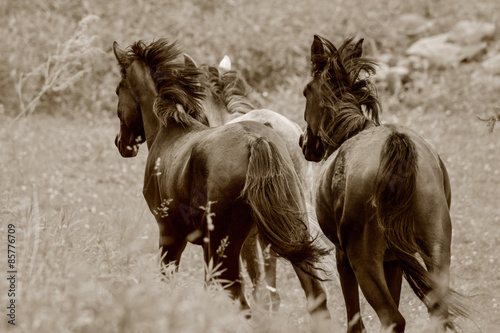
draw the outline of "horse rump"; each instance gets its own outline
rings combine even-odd
[[[416,240],[414,213],[414,201],[418,171],[417,164],[418,153],[415,144],[407,134],[399,132],[393,128],[386,140],[380,156],[380,167],[376,178],[374,195],[372,199],[377,221],[384,233],[388,248],[392,249],[401,263],[406,280],[414,292],[427,306],[431,310],[437,310],[436,307],[443,305],[446,313],[442,314],[447,318],[449,312],[454,315],[466,316],[466,311],[463,302],[458,300],[463,296],[448,287],[448,279],[446,279],[446,286],[440,286],[444,281],[434,281],[430,273],[418,258],[417,253],[426,262],[432,262],[432,258],[421,249]],[[447,291],[439,299],[433,300],[427,299],[437,287]]]
[[[304,205],[299,204],[304,199],[298,178],[292,166],[288,164],[274,143],[262,138],[255,138],[250,147],[250,156],[245,185],[242,195],[251,207],[260,235],[267,243],[271,244],[271,250],[277,255],[283,257],[310,274],[307,268],[312,266],[320,260],[320,258],[328,254],[330,250],[322,248],[316,245],[308,230],[307,223],[307,214]]]

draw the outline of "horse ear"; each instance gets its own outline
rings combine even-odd
[[[184,53],[184,63],[186,67],[196,68],[198,67],[196,63],[192,57],[187,54]]]
[[[113,51],[116,58],[119,64],[122,66],[125,64],[126,54],[126,53],[119,45],[115,40],[113,43]]]
[[[363,43],[364,39],[362,37],[356,44],[354,47],[353,52],[353,58],[358,58],[362,56],[363,48]]]
[[[321,37],[317,35],[314,35],[314,39],[312,44],[311,47],[311,58],[312,58],[317,55],[322,55],[325,53],[324,50],[323,42]]]
[[[227,70],[227,71],[231,70],[231,60],[228,55],[225,55],[218,65],[219,69]]]

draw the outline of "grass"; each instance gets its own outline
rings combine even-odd
[[[278,266],[278,284],[283,303],[278,314],[268,317],[258,317],[248,321],[219,286],[204,289],[203,263],[201,250],[194,246],[187,247],[179,272],[168,282],[162,281],[158,266],[157,227],[142,197],[142,179],[146,155],[145,146],[134,159],[121,159],[112,142],[118,127],[114,89],[120,76],[111,51],[113,39],[125,46],[138,39],[168,36],[179,39],[182,46],[199,62],[216,63],[225,53],[231,56],[234,67],[242,70],[255,90],[254,97],[261,106],[276,110],[301,124],[304,101],[300,91],[308,78],[308,51],[314,32],[338,42],[350,34],[366,35],[369,52],[401,54],[412,41],[394,33],[400,13],[415,12],[437,20],[432,33],[444,32],[459,19],[480,19],[498,24],[498,2],[409,1],[399,5],[390,0],[341,2],[335,1],[293,3],[280,0],[246,3],[237,0],[189,1],[176,2],[144,1],[137,5],[92,0],[80,3],[60,0],[45,4],[21,0],[0,3],[2,61],[0,65],[0,179],[0,238],[6,239],[8,223],[16,226],[18,263],[17,326],[8,325],[3,314],[0,331],[19,332],[149,332],[162,330],[172,332],[310,332],[312,323],[305,307],[305,298],[291,267],[283,263]],[[452,212],[454,227],[452,250],[452,286],[470,297],[472,320],[458,320],[463,332],[496,332],[500,322],[500,238],[498,201],[500,195],[500,133],[497,128],[490,134],[485,123],[475,118],[492,116],[498,106],[499,79],[483,72],[478,63],[467,63],[457,68],[432,72],[421,88],[407,90],[399,101],[382,94],[384,108],[383,121],[408,125],[433,142],[449,169],[453,189]],[[46,89],[29,113],[13,124],[13,119],[23,111],[17,91],[22,74],[31,78],[23,82],[25,106],[44,89],[45,75],[36,69],[60,54],[68,55],[60,65],[70,64],[54,82],[60,89]],[[401,308],[410,332],[429,332],[431,328],[425,309],[404,284]],[[330,331],[344,332],[345,311],[340,289],[334,275],[328,286],[332,320]],[[81,20],[92,13],[101,18],[83,30],[85,44],[92,53],[59,51],[58,46],[73,45]],[[362,306],[363,318],[371,332],[378,329],[378,319],[365,301]],[[0,280],[0,305],[7,304],[7,279]],[[499,47],[497,40],[490,42],[491,51]]]

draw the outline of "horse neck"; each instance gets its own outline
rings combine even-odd
[[[160,122],[154,111],[154,105],[156,97],[156,88],[153,93],[146,94],[141,100],[140,105],[142,113],[142,117],[148,150],[150,149],[153,142],[160,127]]]
[[[160,133],[162,127],[168,127],[168,131],[163,131],[167,136],[172,135],[176,135],[180,132],[184,132],[190,129],[185,126],[179,124],[173,119],[166,119],[167,124],[162,124],[154,109],[156,100],[158,93],[153,79],[149,76],[146,76],[144,82],[143,91],[141,92],[140,105],[142,112],[142,118],[145,132],[148,151],[150,151],[152,146]],[[169,107],[173,108],[177,108],[177,104],[173,101],[171,101]]]
[[[215,127],[224,125],[228,121],[227,116],[227,111],[224,106],[221,105],[211,98],[207,98],[204,102],[203,107],[205,111],[205,114],[208,120],[211,127]]]
[[[334,152],[346,141],[363,131],[376,125],[374,121],[367,117],[358,110],[353,108],[352,110],[343,111],[341,114],[335,115],[333,122],[325,129],[328,134],[329,140],[324,143],[326,148],[327,156],[331,155]]]
[[[154,115],[158,124],[157,134],[151,139],[153,139],[151,143],[154,144],[155,140],[162,140],[162,142],[168,141],[173,142],[184,136],[188,135],[192,133],[205,130],[208,126],[196,120],[186,113],[186,111],[182,105],[174,101],[168,100],[162,102],[162,108],[168,108],[161,111],[159,116],[161,120],[157,118],[156,111]],[[186,118],[182,121],[183,117],[180,117],[181,113]]]

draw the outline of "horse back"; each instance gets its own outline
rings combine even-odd
[[[252,122],[240,122],[213,128],[206,127],[199,131],[189,133],[172,143],[159,141],[156,149],[152,149],[148,157],[148,165],[146,169],[145,188],[152,187],[152,189],[147,191],[153,197],[153,193],[161,193],[165,196],[178,198],[191,205],[206,204],[207,200],[216,201],[221,195],[234,199],[224,202],[233,202],[238,199],[244,186],[250,152],[250,144],[258,138],[262,138],[272,142],[276,145],[291,168],[293,168],[289,155],[286,150],[286,145],[272,129],[260,123]],[[147,183],[147,179],[155,180],[157,176],[159,181],[159,188],[154,187],[157,181]],[[155,167],[159,163],[159,170]]]

